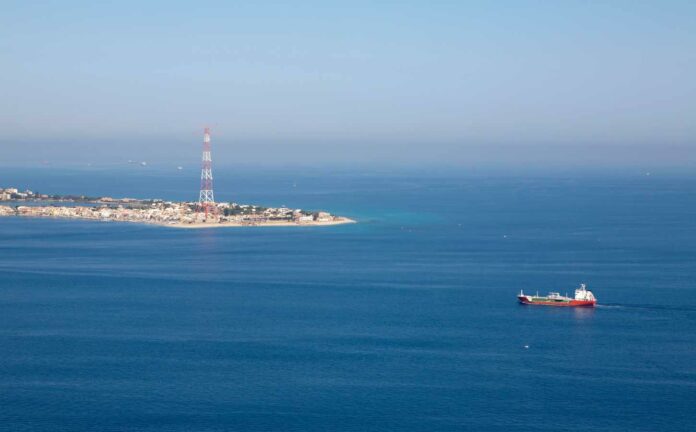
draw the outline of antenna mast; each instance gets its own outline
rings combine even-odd
[[[211,154],[210,129],[206,127],[204,130],[204,135],[202,155],[201,179],[199,197],[199,206],[200,210],[205,212],[205,216],[207,220],[209,212],[215,212],[216,207],[215,206],[213,188],[212,161]]]

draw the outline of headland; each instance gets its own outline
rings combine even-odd
[[[0,188],[0,216],[41,217],[140,223],[179,228],[206,228],[260,226],[322,226],[355,223],[354,220],[322,211],[312,211],[283,207],[266,207],[255,205],[231,203],[216,203],[206,212],[202,211],[197,202],[177,202],[158,199],[115,198],[107,197],[90,197],[82,195],[49,195],[33,192],[29,190],[21,191],[16,188]]]

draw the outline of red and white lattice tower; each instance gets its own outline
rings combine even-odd
[[[212,162],[210,136],[209,128],[205,128],[204,133],[202,156],[201,178],[199,198],[199,207],[201,211],[204,211],[207,218],[209,212],[215,212],[216,207],[215,206],[213,190]]]

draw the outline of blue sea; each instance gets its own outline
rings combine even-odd
[[[0,218],[0,431],[694,431],[696,399],[696,175],[639,172],[543,173],[279,169],[216,168],[216,199],[325,210],[357,219],[359,224],[328,227],[263,227],[205,230],[188,230],[123,223],[14,218]],[[0,187],[16,186],[46,193],[152,197],[176,200],[197,199],[197,171],[144,167],[65,169],[61,168],[0,169]],[[571,293],[581,283],[587,283],[601,302],[595,310],[521,306],[515,300],[519,291]]]

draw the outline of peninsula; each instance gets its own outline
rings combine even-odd
[[[276,208],[234,203],[215,203],[207,214],[201,210],[197,202],[176,202],[157,199],[142,199],[80,196],[74,195],[51,195],[41,194],[28,190],[20,191],[16,188],[0,188],[0,216],[47,217],[107,221],[142,223],[181,228],[202,228],[256,226],[316,226],[354,223],[355,221],[346,217],[336,216],[324,211],[311,211],[281,207]]]

